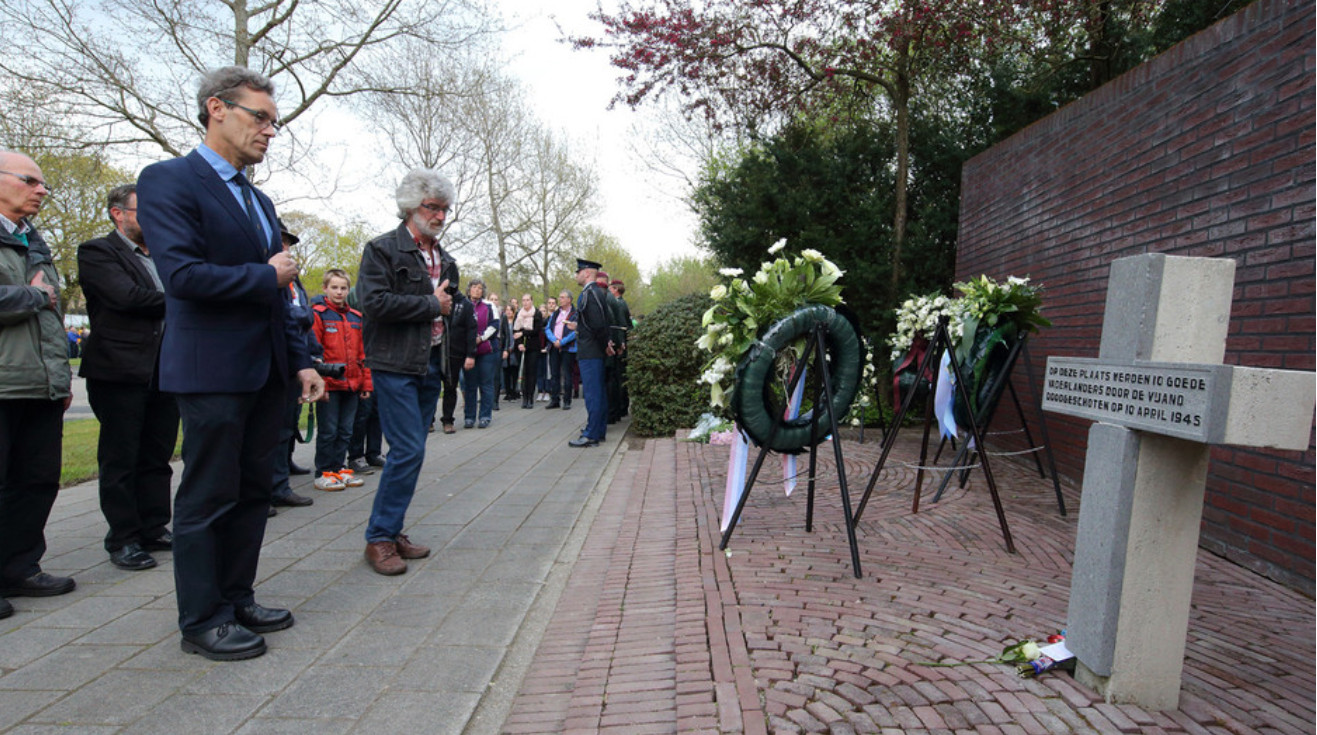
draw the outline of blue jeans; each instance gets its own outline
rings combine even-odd
[[[441,395],[445,390],[443,356],[441,348],[435,347],[431,349],[426,379],[420,388],[419,394],[420,408],[425,421],[426,430],[434,422],[435,412]]]
[[[403,528],[406,514],[423,464],[428,427],[433,415],[441,379],[436,360],[431,361],[428,375],[418,376],[377,370],[373,372],[375,395],[384,436],[389,445],[389,455],[380,478],[365,535],[366,542],[394,541]]]
[[[581,391],[587,412],[587,424],[582,433],[583,437],[602,442],[606,438],[607,415],[607,396],[604,381],[604,362],[603,358],[577,359],[581,377]]]
[[[501,356],[492,353],[476,356],[474,367],[464,371],[464,417],[467,422],[477,421],[477,391],[479,391],[478,419],[485,422],[492,418],[493,403],[496,399],[494,384],[494,374]]]
[[[324,472],[333,472],[346,467],[346,456],[353,429],[356,411],[358,407],[358,395],[355,391],[328,391],[328,400],[315,404],[318,428],[315,459],[315,468],[317,475]]]

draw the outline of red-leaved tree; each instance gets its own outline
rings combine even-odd
[[[607,47],[613,65],[625,71],[617,100],[634,107],[654,95],[677,93],[687,114],[704,114],[716,123],[790,116],[816,105],[834,104],[841,95],[858,95],[872,103],[875,112],[893,117],[896,131],[895,207],[891,251],[893,288],[900,282],[902,249],[906,234],[911,102],[925,82],[962,72],[994,44],[1016,16],[1016,3],[996,0],[645,0],[635,3],[626,0],[615,15],[596,11],[591,17],[605,27],[601,38],[574,38],[577,48]]]

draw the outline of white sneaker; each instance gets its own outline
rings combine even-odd
[[[359,487],[365,484],[364,479],[356,476],[353,470],[344,468],[338,471],[339,479],[343,482],[346,487]]]
[[[344,490],[346,486],[337,473],[329,472],[323,472],[321,476],[314,481],[313,486],[319,490],[331,492],[340,491]]]

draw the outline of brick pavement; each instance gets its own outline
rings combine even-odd
[[[1070,517],[1058,516],[1050,482],[1041,481],[1031,466],[1009,460],[994,463],[1018,554],[1007,554],[980,473],[935,504],[910,512],[917,437],[903,435],[858,530],[864,579],[852,577],[831,452],[821,453],[814,533],[804,532],[805,485],[788,499],[775,482],[756,485],[726,556],[716,550],[727,449],[653,439],[625,455],[503,728],[506,733],[612,732],[623,733],[972,733],[1002,735],[1057,733],[1312,733],[1314,729],[1314,601],[1207,553],[1199,555],[1180,709],[1148,713],[1137,706],[1107,704],[1062,671],[1022,680],[1007,666],[983,664],[938,668],[920,664],[986,659],[1017,639],[1043,637],[1064,625],[1079,496],[1076,487],[1065,487]],[[877,445],[846,441],[847,476],[857,497],[876,460]],[[779,467],[769,461],[765,480]]]

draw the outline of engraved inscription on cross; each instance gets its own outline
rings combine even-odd
[[[1112,262],[1098,359],[1049,357],[1045,378],[1043,409],[1095,420],[1089,432],[1067,623],[1067,646],[1078,659],[1076,678],[1100,692],[1107,701],[1135,703],[1151,709],[1175,709],[1178,703],[1201,518],[1211,443],[1307,450],[1317,398],[1313,373],[1222,365],[1232,297],[1235,264],[1232,260],[1145,254]]]

